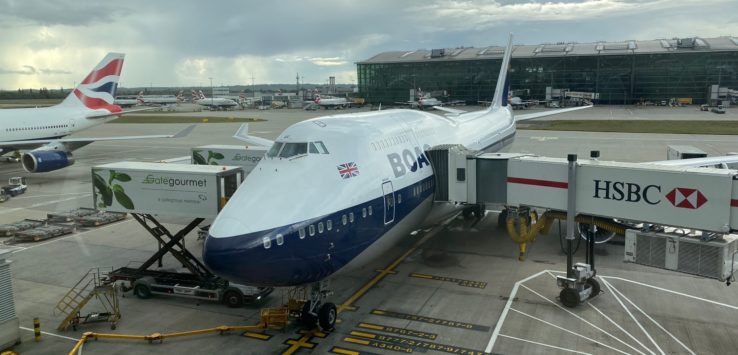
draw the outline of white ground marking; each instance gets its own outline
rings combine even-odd
[[[522,287],[550,303],[556,307],[566,312],[572,316],[583,322],[589,326],[603,333],[609,337],[615,340],[637,352],[642,355],[646,354],[619,338],[590,322],[578,315],[572,312],[560,305],[539,293],[524,285],[520,285]]]
[[[679,344],[692,355],[696,355],[696,353],[690,349],[681,341],[675,336],[671,333],[666,330],[663,326],[645,312],[633,302],[617,289],[608,282],[604,281],[610,285],[611,289],[618,293],[622,297],[646,317],[659,328],[668,335]]]
[[[600,345],[622,354],[629,354],[625,352],[593,339],[574,332],[565,328],[559,326],[544,320],[517,310],[511,307],[511,310],[520,314],[538,321],[558,329],[576,336],[587,340],[594,343],[600,344]]]
[[[76,342],[79,340],[77,339],[61,335],[44,331],[41,331],[41,334],[47,335],[60,338],[63,339],[70,340]],[[19,327],[20,329],[33,332],[35,330],[34,329],[23,327]]]
[[[571,349],[560,347],[548,344],[533,341],[525,339],[515,337],[502,334],[498,336],[508,338],[520,341],[534,344],[559,350],[561,350],[573,353],[591,355],[591,353],[589,353],[578,351]]]
[[[544,142],[548,140],[556,140],[560,139],[558,137],[550,136],[531,136],[530,139],[539,141],[540,142]]]
[[[491,353],[503,323],[511,307],[513,301],[521,284],[542,274],[546,272],[546,270],[544,270],[528,277],[515,283],[506,303],[505,307],[496,325],[491,337],[485,350],[486,353]]]
[[[24,208],[13,208],[5,210],[0,211],[0,214],[4,214],[9,213],[20,210],[33,208],[63,202],[72,200],[91,196],[93,194],[87,193],[85,194],[67,198],[43,202],[36,203]]]
[[[87,192],[76,192],[78,193],[73,193],[55,194],[37,195],[18,197],[13,197],[13,200],[26,199],[36,198],[43,197],[67,196],[73,195],[77,195],[90,194]]]
[[[596,307],[591,304],[593,303],[587,302],[587,304],[600,314],[602,316],[628,336],[642,347],[651,354],[654,355],[656,354],[653,351],[648,348],[641,342],[636,338],[629,332],[627,331],[605,314]]]
[[[612,295],[628,314],[631,318],[646,336],[651,342],[659,351],[662,355],[665,354],[664,352],[658,345],[648,332],[641,324],[627,307],[620,299],[613,289],[611,285],[605,280],[601,278],[602,283],[606,286]]]
[[[738,311],[738,306],[735,306],[715,301],[675,291],[651,285],[632,280],[611,276],[600,276],[600,278],[604,278],[623,281],[647,287],[666,292],[685,297],[717,305],[733,309]]]

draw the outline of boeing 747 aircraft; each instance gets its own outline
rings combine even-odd
[[[330,292],[326,281],[335,275],[364,265],[425,224],[437,222],[441,216],[458,212],[461,206],[433,203],[434,175],[424,150],[442,144],[460,144],[471,150],[498,151],[512,143],[516,131],[515,118],[507,100],[507,74],[513,48],[511,35],[504,55],[493,101],[486,110],[471,113],[444,107],[445,116],[417,110],[386,110],[319,117],[294,124],[279,135],[264,158],[249,175],[212,224],[203,248],[203,260],[213,272],[231,281],[252,285],[273,286],[309,286],[309,299],[303,308],[302,321],[309,325],[319,324],[322,329],[333,329],[337,314],[335,304],[326,301]],[[578,107],[519,116],[518,120],[544,116],[586,108]],[[266,140],[247,136],[241,130],[237,135],[253,144]]]
[[[60,104],[49,107],[0,110],[0,155],[20,150],[33,149],[22,155],[21,162],[26,171],[33,173],[57,170],[73,164],[74,160],[71,152],[95,141],[106,140],[119,140],[181,137],[189,133],[195,126],[190,126],[181,132],[173,135],[125,136],[97,138],[63,138],[68,135],[109,121],[131,111],[122,111],[121,107],[113,104],[117,86],[124,59],[124,54],[116,53],[109,53],[80,83]]]

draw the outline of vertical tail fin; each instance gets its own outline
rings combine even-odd
[[[120,53],[108,53],[104,59],[99,63],[92,70],[69,95],[64,99],[60,105],[68,106],[73,105],[82,105],[91,110],[103,109],[113,112],[120,112],[121,108],[114,104],[114,100],[120,75],[124,60],[124,54]]]
[[[509,89],[508,80],[508,73],[513,47],[512,43],[513,37],[512,33],[510,33],[508,43],[504,53],[494,95],[490,109],[507,106],[508,102],[508,93]]]
[[[199,98],[203,100],[207,98],[206,97],[202,91],[203,90],[198,90],[198,94]]]

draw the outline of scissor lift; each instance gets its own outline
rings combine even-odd
[[[567,159],[543,157],[524,154],[472,152],[460,146],[438,146],[427,151],[436,179],[435,200],[469,205],[471,210],[479,210],[479,206],[494,206],[503,208],[501,223],[505,224],[512,239],[520,245],[520,260],[524,258],[527,246],[538,234],[547,232],[553,219],[567,219],[567,274],[556,281],[562,289],[560,300],[567,306],[573,307],[599,292],[599,286],[595,278],[594,245],[596,227],[624,234],[629,226],[618,221],[687,228],[704,232],[727,242],[723,244],[727,251],[713,261],[725,272],[716,273],[718,279],[732,279],[735,267],[736,239],[728,236],[738,228],[738,171],[712,168],[691,168],[654,164],[599,161],[596,153],[589,159],[578,159],[576,155],[569,155]],[[578,232],[577,222],[589,225],[586,259],[584,263],[573,263],[571,244]],[[537,210],[546,210],[539,218]],[[638,259],[626,257],[626,261]]]

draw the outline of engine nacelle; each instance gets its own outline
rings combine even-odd
[[[23,154],[21,161],[25,170],[31,173],[47,172],[57,170],[74,164],[74,159],[71,153],[58,150],[35,150]]]

